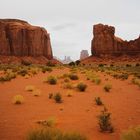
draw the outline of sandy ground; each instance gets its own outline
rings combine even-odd
[[[86,135],[91,140],[120,140],[120,133],[131,126],[135,126],[140,124],[140,89],[135,85],[131,84],[130,80],[122,81],[114,79],[110,76],[106,76],[102,73],[97,73],[101,76],[102,81],[100,85],[96,85],[89,81],[87,81],[85,76],[79,73],[80,79],[77,81],[84,81],[88,86],[86,92],[82,93],[72,89],[73,97],[66,97],[67,89],[62,89],[62,80],[59,80],[57,85],[51,85],[42,82],[43,78],[49,75],[58,75],[69,72],[69,69],[55,70],[51,73],[47,73],[45,74],[41,73],[31,78],[27,79],[20,77],[15,79],[10,82],[2,83],[0,85],[0,140],[24,140],[26,135],[29,130],[37,126],[36,121],[41,120],[45,120],[49,117],[53,116],[57,118],[57,128],[68,131],[77,131],[82,133]],[[111,134],[107,133],[103,133],[99,132],[97,117],[100,113],[103,108],[104,107],[95,105],[94,98],[99,96],[108,109],[112,114],[112,123],[115,129],[115,132]],[[54,100],[48,99],[48,94],[52,92],[53,93],[58,92],[62,93],[63,97],[63,103],[59,104],[55,103]],[[33,85],[37,88],[41,90],[41,96],[37,97],[26,91],[25,92],[25,87],[28,85]],[[24,104],[18,105],[13,105],[12,100],[13,96],[18,94],[23,95],[25,100]],[[103,89],[103,86],[107,83],[111,83],[113,88],[111,89],[110,93],[106,93]],[[104,81],[107,77],[110,81]]]

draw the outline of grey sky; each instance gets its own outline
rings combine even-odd
[[[140,0],[21,0],[0,0],[0,18],[17,18],[25,20],[34,25],[37,25],[45,27],[51,35],[51,39],[54,55],[60,58],[64,58],[65,55],[70,56],[74,59],[78,59],[82,49],[86,49],[90,51],[92,35],[92,29],[94,24],[101,23],[112,25],[116,27],[116,35],[128,40],[133,39],[138,37],[140,33]]]

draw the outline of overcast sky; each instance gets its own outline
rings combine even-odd
[[[116,27],[116,35],[128,40],[137,38],[140,33],[140,0],[0,0],[0,18],[17,18],[25,20],[34,25],[38,25],[44,27],[50,32],[52,45],[54,55],[62,59],[65,56],[71,56],[72,59],[79,59],[80,51],[86,48],[90,52],[91,48],[92,30],[94,24],[100,23],[112,25]]]

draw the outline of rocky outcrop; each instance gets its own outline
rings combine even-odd
[[[140,54],[140,36],[138,39],[130,41],[125,41],[115,36],[115,28],[112,26],[105,25],[101,24],[98,24],[93,27],[93,33],[94,37],[92,41],[91,49],[92,55],[97,56],[111,55],[115,56],[124,55],[135,55]]]
[[[25,56],[38,57],[42,56],[47,58],[48,59],[52,59],[53,57],[51,45],[50,38],[49,34],[44,28],[30,25],[30,24],[25,21],[14,19],[0,19],[0,55],[5,56],[16,56],[23,57]]]
[[[82,60],[88,57],[89,57],[88,50],[82,50],[80,54],[80,60]]]

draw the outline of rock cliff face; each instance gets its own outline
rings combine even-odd
[[[80,56],[80,60],[82,60],[88,57],[89,57],[88,50],[82,50]]]
[[[130,41],[125,41],[115,36],[115,28],[111,26],[100,24],[98,24],[93,27],[93,33],[94,37],[92,41],[91,49],[92,55],[97,56],[111,55],[115,56],[124,55],[135,55],[140,54],[140,36],[138,39]]]
[[[50,37],[46,30],[43,28],[31,25],[25,21],[14,19],[0,19],[0,55],[9,56],[31,56],[36,57],[43,56],[47,58],[48,59],[52,59],[53,57],[51,45],[50,41]]]

